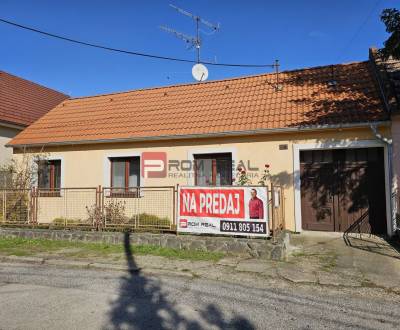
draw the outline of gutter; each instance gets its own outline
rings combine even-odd
[[[0,122],[0,126],[21,130],[25,129],[27,126],[20,125],[7,122],[1,121]]]
[[[28,147],[58,146],[73,145],[96,144],[110,143],[133,142],[160,141],[171,140],[192,139],[207,138],[220,137],[243,136],[274,134],[284,133],[307,132],[318,131],[328,129],[339,129],[358,128],[369,127],[373,125],[378,126],[390,126],[390,121],[378,121],[373,123],[369,122],[348,124],[326,125],[317,125],[296,127],[292,127],[269,129],[263,129],[240,131],[228,131],[215,133],[199,134],[175,135],[164,135],[158,136],[138,137],[126,138],[106,139],[86,140],[82,140],[58,142],[37,143],[27,144],[6,144],[6,147],[11,147],[15,148]]]

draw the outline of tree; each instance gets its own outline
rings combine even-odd
[[[400,11],[396,9],[392,8],[383,10],[380,17],[382,22],[386,25],[386,31],[391,34],[388,39],[384,43],[384,48],[380,50],[380,52],[384,59],[388,59],[391,56],[396,59],[400,59]]]
[[[47,161],[47,155],[41,152],[35,154],[23,149],[23,152],[19,157],[13,157],[9,162],[5,164],[0,166],[0,173],[8,180],[2,180],[2,186],[0,186],[0,190],[1,189],[30,190],[35,184],[37,180],[38,170],[38,164],[42,161]]]

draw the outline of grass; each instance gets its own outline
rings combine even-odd
[[[125,251],[123,245],[118,245],[102,243],[97,243],[75,242],[57,240],[39,239],[11,238],[0,238],[0,255],[33,256],[43,254],[55,254],[59,256],[79,258],[97,257],[119,259],[124,258]],[[131,250],[134,255],[147,255],[160,256],[168,258],[192,260],[197,261],[201,260],[216,261],[220,260],[225,255],[220,252],[210,252],[190,250],[182,250],[150,245],[132,245]]]
[[[337,264],[337,259],[338,257],[336,253],[332,251],[325,251],[318,253],[308,253],[304,251],[293,252],[292,255],[293,257],[302,259],[306,259],[310,262],[315,262],[313,263],[319,264],[318,265],[320,269],[328,272],[332,271],[336,268]]]

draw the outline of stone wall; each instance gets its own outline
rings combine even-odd
[[[282,260],[286,258],[286,253],[289,243],[289,232],[282,232],[274,243],[271,239],[252,238],[254,239],[210,236],[185,235],[165,234],[139,233],[131,233],[130,238],[132,245],[152,245],[180,249],[208,251],[223,252],[229,255],[256,257],[277,260]],[[111,244],[123,244],[124,234],[120,232],[96,232],[65,230],[35,229],[5,228],[0,228],[0,237],[40,238],[46,239],[76,241],[93,242],[101,242]]]

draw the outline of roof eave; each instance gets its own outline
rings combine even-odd
[[[368,127],[372,124],[380,126],[386,126],[390,125],[390,120],[385,121],[376,121],[357,123],[326,125],[315,125],[267,129],[263,129],[240,131],[229,131],[213,133],[201,134],[175,135],[152,136],[144,137],[121,138],[111,139],[82,140],[58,142],[37,143],[27,144],[6,144],[6,147],[18,148],[27,147],[59,146],[70,145],[99,144],[134,142],[169,140],[192,139],[237,136],[247,136],[269,134],[289,133],[298,132],[316,131],[337,129],[356,128]]]
[[[28,125],[24,125],[17,123],[6,121],[4,121],[0,120],[0,126],[21,130],[25,129]]]

